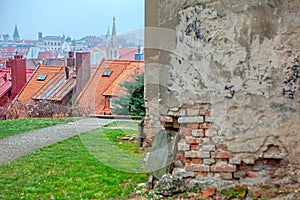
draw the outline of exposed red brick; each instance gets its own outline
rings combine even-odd
[[[191,136],[192,135],[192,131],[189,129],[185,128],[181,128],[179,131],[180,136]]]
[[[195,138],[191,136],[187,136],[186,139],[186,143],[189,144],[199,144],[201,142],[200,138]]]
[[[211,157],[214,158],[229,158],[233,157],[233,154],[229,152],[225,151],[219,151],[221,152],[218,151],[216,152],[211,152]]]
[[[194,144],[190,146],[190,150],[199,150],[199,145],[196,145]]]
[[[199,164],[195,164],[189,165],[191,164],[186,164],[185,169],[188,171],[195,171],[206,172],[210,171],[210,166],[208,165]]]
[[[203,164],[203,159],[199,158],[192,158],[191,161],[191,163],[196,164]]]
[[[234,178],[235,178],[239,179],[244,177],[246,175],[245,171],[236,171],[238,172],[234,172]]]
[[[188,125],[187,123],[187,128],[192,129],[198,129],[199,128],[199,124],[197,123],[189,123]]]
[[[216,189],[214,188],[210,188],[200,191],[202,192],[200,196],[201,199],[210,199],[210,197],[214,196],[216,193]]]
[[[247,171],[253,170],[255,168],[253,167],[255,166],[251,165],[241,164],[243,165],[238,165],[238,169],[246,172]]]
[[[246,174],[248,177],[253,178],[257,178],[259,175],[259,173],[254,171],[247,171]]]
[[[233,179],[233,177],[232,173],[220,173],[220,176],[222,179],[229,180]]]
[[[228,147],[224,145],[216,145],[216,150],[224,151],[228,151]]]
[[[211,167],[211,171],[214,172],[235,172],[236,170],[236,165],[232,165],[228,164],[229,165],[221,165],[223,166],[213,165]]]
[[[162,122],[163,126],[169,128],[169,127],[173,127],[173,123],[169,122],[163,122],[163,124]]]
[[[185,156],[180,156],[179,159],[181,162],[186,163],[190,163],[191,162],[191,158],[183,157]]]
[[[201,123],[199,126],[200,129],[210,129],[211,127],[211,123]]]
[[[204,115],[207,116],[211,116],[211,112],[212,111],[208,110],[206,111],[205,111]]]
[[[280,159],[268,159],[267,162],[268,164],[275,165],[280,163]]]
[[[180,126],[181,125],[177,122],[173,122],[173,127],[175,128],[179,128]]]
[[[199,171],[195,172],[195,177],[207,177],[208,176],[208,172],[197,172]]]

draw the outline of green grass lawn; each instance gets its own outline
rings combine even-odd
[[[29,118],[25,119],[9,120],[1,120],[0,123],[0,139],[1,139],[18,134],[34,130],[43,128],[73,121],[80,119],[81,118],[75,117],[69,117],[67,118]]]
[[[117,170],[111,167],[111,164],[103,162],[90,149],[96,144],[89,140],[98,141],[103,138],[103,143],[96,142],[102,151],[101,155],[105,157],[104,162],[109,158],[115,165],[114,160],[117,160],[127,152],[128,155],[134,155],[133,160],[141,158],[143,153],[137,150],[137,144],[126,141],[121,144],[116,138],[120,136],[136,133],[135,124],[126,122],[121,129],[115,127],[123,123],[111,124],[98,130],[89,132],[50,146],[11,162],[9,164],[0,166],[0,199],[83,199],[126,199],[133,192],[135,184],[147,181],[147,175],[144,173],[133,173]],[[126,164],[128,168],[130,164],[134,168],[137,163]],[[88,147],[89,142],[92,145]]]

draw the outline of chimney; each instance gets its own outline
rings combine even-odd
[[[74,52],[68,52],[67,65],[67,67],[74,67],[75,65],[75,63]]]
[[[69,69],[66,65],[65,69],[66,81],[69,77]]]
[[[21,55],[15,55],[13,60],[9,60],[8,62],[11,62],[7,65],[10,66],[11,66],[12,87],[12,99],[19,94],[19,93],[25,85],[26,83],[26,60],[22,58],[24,57]]]
[[[38,32],[38,41],[42,41],[42,32]]]
[[[79,95],[86,85],[89,80],[91,75],[90,58],[90,53],[88,52],[77,52],[76,55],[76,94]]]

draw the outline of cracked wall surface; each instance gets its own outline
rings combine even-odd
[[[156,0],[148,3],[157,14],[155,20],[151,24],[147,18],[147,0],[146,6],[146,104],[148,111],[148,118],[154,120],[149,124],[158,127],[163,125],[159,116],[183,116],[182,105],[211,104],[210,116],[212,123],[209,131],[217,133],[210,138],[215,145],[225,145],[233,155],[228,162],[235,165],[248,164],[252,165],[261,158],[287,160],[288,164],[299,169],[300,137],[299,129],[300,113],[300,81],[299,77],[300,41],[300,5],[298,1],[289,0],[285,1],[275,0],[191,0],[187,1],[163,0]],[[156,81],[148,78],[155,69],[158,76]]]

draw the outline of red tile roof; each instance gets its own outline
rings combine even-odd
[[[10,69],[6,68],[0,68],[0,99],[4,98],[7,94],[7,93],[12,87],[11,77],[10,72],[11,74]],[[28,81],[34,70],[32,69],[26,69],[26,80]],[[0,105],[0,107],[8,108],[10,103],[13,99],[7,99],[6,101],[2,101],[1,104],[6,102],[6,104],[4,105]],[[6,73],[7,78],[6,82],[3,78],[5,76]]]
[[[17,54],[24,55],[26,56],[28,53],[30,49],[29,47],[0,47],[0,57],[7,58],[13,57],[13,56]]]
[[[123,94],[121,88],[118,92],[119,84],[122,82],[129,79],[134,71],[139,68],[139,72],[143,72],[144,68],[144,61],[115,60],[102,60],[92,77],[87,84],[85,88],[77,98],[77,102],[83,107],[90,109],[91,114],[103,114],[105,107],[105,95],[112,96]],[[111,72],[110,76],[103,76],[103,74],[106,70],[110,70]]]
[[[66,75],[65,70],[63,67],[54,77],[41,87],[37,93],[32,96],[32,99],[37,100],[45,100],[58,101],[62,101],[74,88],[76,84],[75,74],[77,74],[75,72],[71,71],[69,71],[70,75],[68,79],[66,81]]]
[[[120,56],[120,60],[134,60],[135,58],[135,54],[138,53],[138,48],[119,48]],[[106,47],[102,47],[104,46],[100,47],[100,49],[104,51],[108,57],[108,48]]]
[[[33,101],[32,97],[46,84],[52,79],[54,78],[56,74],[64,68],[63,66],[48,66],[40,65],[33,74],[31,78],[19,95],[18,100],[24,102],[31,102]],[[45,80],[43,81],[38,81],[37,78],[38,78],[40,74],[46,74],[47,76]]]
[[[57,51],[49,50],[51,51],[39,52],[38,57],[38,59],[45,59],[56,58],[58,57],[58,53]]]
[[[120,59],[123,60],[134,60],[136,52],[137,54],[138,52],[138,48],[121,48],[119,49],[120,53]]]

